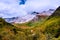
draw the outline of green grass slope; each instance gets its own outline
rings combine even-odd
[[[5,20],[1,18],[0,19],[0,40],[25,40],[26,38],[25,34],[23,33],[25,32],[19,31],[21,30],[17,28],[13,25],[9,23],[5,22]]]
[[[58,7],[53,14],[46,19],[38,28],[36,26],[37,30],[41,30],[44,34],[48,34],[49,38],[47,37],[49,40],[60,40],[60,7]]]
[[[60,26],[60,7],[58,7],[55,12],[44,21],[41,25],[43,27],[49,27],[56,26]]]

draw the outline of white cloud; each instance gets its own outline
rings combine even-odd
[[[35,11],[39,11],[37,12],[41,11],[46,10],[50,8],[56,9],[55,8],[60,5],[60,0],[27,0],[26,4],[25,4],[27,12]]]
[[[12,0],[9,0],[9,1],[7,0],[0,1],[0,14],[3,15],[2,17],[14,17],[14,16],[23,16],[27,14],[27,12],[24,10],[24,7],[20,6],[20,5],[18,5],[18,3],[15,3],[14,1],[12,2]],[[10,2],[9,4],[8,3],[5,3],[7,1],[7,2]],[[10,4],[10,3],[12,3]],[[11,1],[11,2],[10,1]]]
[[[2,15],[2,17],[8,17],[19,16],[23,16],[27,14],[28,12],[37,11],[39,12],[50,8],[55,8],[60,5],[60,0],[52,0],[54,1],[50,0],[27,0],[25,4],[26,5],[19,5],[19,0],[0,0],[0,15]]]
[[[50,5],[50,1],[48,0],[43,1],[45,0],[27,0],[26,4],[25,4],[27,12],[29,9],[29,12],[34,11],[40,11],[46,8]]]

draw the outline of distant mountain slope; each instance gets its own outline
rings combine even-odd
[[[10,23],[19,23],[20,24],[20,23],[25,23],[31,21],[31,20],[36,20],[37,22],[39,19],[42,18],[42,17],[44,18],[45,16],[50,16],[55,11],[54,9],[50,9],[48,11],[44,11],[40,13],[39,12],[33,12],[31,14],[28,14],[22,17],[12,17],[12,18],[5,18],[6,21]],[[43,17],[44,16],[44,17]]]
[[[26,15],[22,17],[15,17],[9,18],[5,18],[6,21],[10,23],[25,23],[30,21],[36,16],[34,15],[29,14],[27,15]]]

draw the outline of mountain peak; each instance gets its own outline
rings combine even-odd
[[[60,16],[60,5],[52,15],[59,16]]]
[[[53,12],[51,16],[49,16],[48,20],[49,19],[56,16],[60,16],[60,6],[55,10],[54,14]]]

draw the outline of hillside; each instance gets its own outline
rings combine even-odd
[[[48,27],[51,26],[51,27],[54,26],[60,26],[59,23],[60,25],[60,7],[58,7],[54,13],[50,16],[47,18],[48,19],[44,21],[42,25],[47,27],[48,25]]]
[[[18,37],[22,37],[26,35],[21,31],[19,31],[20,29],[15,27],[15,26],[9,23],[5,22],[5,20],[1,18],[0,19],[0,40],[20,40],[21,38]],[[25,38],[21,39],[23,40],[25,39]]]
[[[13,25],[9,23],[5,22],[5,20],[1,18],[0,19],[0,40],[60,40],[60,7],[58,7],[53,14],[43,21],[42,22],[40,21],[35,22],[34,24],[31,24],[31,22],[24,24],[18,24],[19,27],[18,28],[16,24]],[[20,28],[21,26],[22,28]],[[29,26],[26,26],[27,25]],[[24,26],[25,27],[23,27],[23,26]],[[31,27],[30,28],[30,26],[31,26]]]
[[[12,24],[5,22],[5,20],[1,18],[0,19],[0,27],[12,25],[10,26],[14,26]]]
[[[47,39],[52,40],[59,40],[60,38],[60,7],[58,7],[53,14],[46,19],[39,27],[36,27],[36,29],[41,31],[46,34],[49,38]]]

